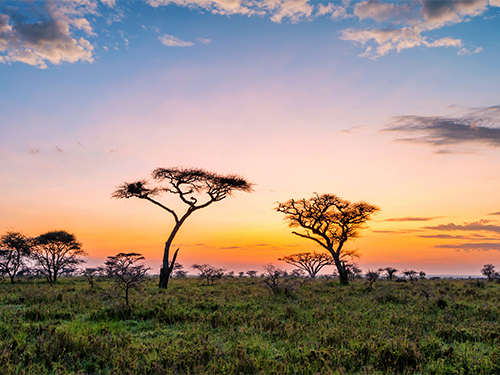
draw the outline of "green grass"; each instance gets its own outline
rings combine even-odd
[[[128,309],[109,296],[110,286],[107,282],[99,281],[93,289],[81,278],[65,278],[52,287],[42,281],[25,281],[14,284],[0,283],[0,369],[2,374],[352,374],[496,374],[500,373],[500,284],[461,280],[420,280],[414,283],[376,282],[373,291],[368,291],[363,281],[357,281],[348,286],[342,286],[331,280],[319,280],[306,283],[292,293],[272,294],[259,278],[237,278],[220,280],[208,287],[199,279],[173,279],[168,290],[158,290],[156,279],[148,280],[141,291],[132,293],[132,308]]]

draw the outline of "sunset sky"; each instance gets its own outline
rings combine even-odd
[[[173,225],[171,215],[146,201],[110,199],[118,184],[148,177],[154,168],[182,166],[203,168],[221,173],[238,173],[257,185],[251,194],[241,192],[190,216],[174,242],[180,249],[178,261],[187,268],[194,263],[207,263],[236,271],[258,269],[284,255],[320,249],[312,242],[293,235],[275,208],[276,202],[309,197],[315,192],[335,194],[351,201],[363,200],[382,208],[357,240],[347,244],[361,253],[360,266],[364,270],[390,266],[435,274],[476,275],[485,263],[500,264],[500,0],[378,2],[374,1],[242,0],[149,0],[145,1],[83,0],[75,1],[0,1],[0,233],[17,229],[32,237],[56,228],[74,233],[89,255],[88,264],[94,265],[119,252],[142,252],[154,272],[158,272],[164,243]],[[181,209],[173,197],[164,196],[162,201]]]

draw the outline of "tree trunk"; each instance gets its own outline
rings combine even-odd
[[[168,239],[165,244],[162,266],[160,270],[159,285],[160,288],[167,288],[168,284],[175,262],[179,248],[175,252],[171,262],[169,260],[169,250],[175,236],[183,223],[186,219],[192,212],[188,211],[176,224],[171,233]]]
[[[345,262],[340,261],[340,251],[343,245],[343,243],[342,243],[338,245],[337,251],[334,251],[332,247],[328,249],[332,255],[334,259],[339,275],[340,281],[342,285],[348,285],[349,283],[348,273],[345,266]]]

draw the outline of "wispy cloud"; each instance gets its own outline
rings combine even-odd
[[[162,44],[169,47],[189,47],[194,45],[192,42],[186,41],[181,40],[171,35],[165,34],[162,36],[158,37]]]
[[[489,251],[491,250],[496,251],[500,250],[500,242],[488,242],[486,243],[468,243],[454,244],[450,244],[436,245],[435,248],[440,248],[460,250],[469,251]]]
[[[420,222],[433,220],[441,217],[404,217],[400,218],[390,218],[382,221],[391,222]]]
[[[25,8],[11,7],[4,7],[3,12],[0,16],[0,62],[4,63],[21,62],[43,69],[48,68],[47,62],[58,65],[64,62],[73,63],[79,61],[93,62],[93,46],[88,40],[82,37],[78,38],[73,35],[73,30],[81,30],[90,37],[95,35],[91,26],[85,15],[96,14],[96,4],[90,1],[81,3],[68,1],[69,2],[49,2],[42,8],[35,6]]]
[[[489,213],[488,215],[500,215],[500,211],[498,212]]]
[[[474,108],[463,115],[459,117],[450,117],[432,116],[428,117],[420,116],[399,116],[392,119],[391,125],[383,131],[392,132],[405,133],[412,136],[405,138],[400,138],[399,141],[414,142],[426,144],[434,146],[470,144],[476,144],[485,145],[493,147],[500,147],[500,106],[493,106],[482,108]]]
[[[467,223],[459,225],[453,223],[443,224],[435,226],[429,226],[423,228],[425,229],[431,230],[448,231],[483,231],[496,233],[500,234],[500,225],[498,225],[496,221],[490,220],[479,220],[479,221]]]

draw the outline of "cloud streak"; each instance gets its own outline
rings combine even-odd
[[[186,41],[181,40],[171,35],[165,34],[162,36],[158,37],[162,44],[169,47],[189,47],[194,45],[192,42]]]
[[[417,222],[430,221],[441,217],[403,217],[401,218],[392,218],[384,220],[382,221],[389,222]]]
[[[500,105],[491,107],[479,108],[475,108],[464,115],[459,117],[450,117],[432,116],[428,117],[411,115],[407,116],[399,116],[392,119],[392,125],[382,131],[407,134],[410,137],[399,138],[398,141],[421,143],[433,146],[462,145],[469,144],[484,145],[492,147],[500,147]]]
[[[462,225],[458,225],[453,223],[443,224],[435,226],[429,226],[423,228],[425,229],[431,230],[448,231],[483,231],[495,233],[500,234],[500,225],[496,224],[496,221],[488,220],[479,220],[479,221],[468,223]]]
[[[486,243],[469,243],[453,244],[449,244],[437,245],[434,247],[438,248],[451,249],[469,251],[500,251],[500,243],[496,242],[490,242]]]

